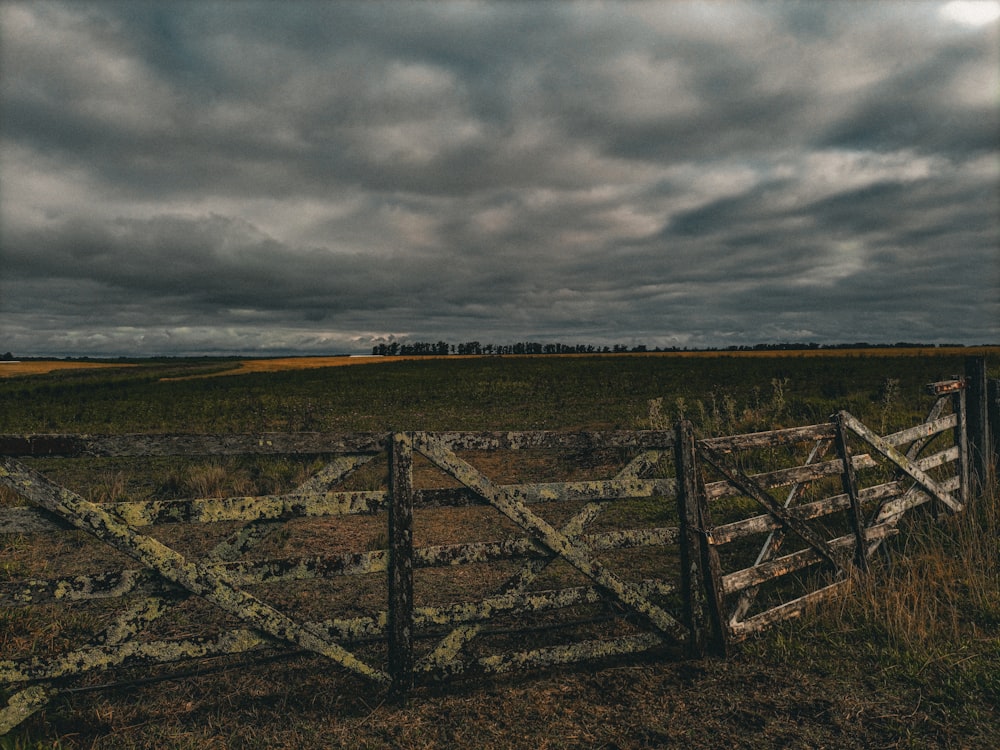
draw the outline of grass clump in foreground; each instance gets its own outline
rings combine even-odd
[[[810,673],[861,680],[868,694],[881,696],[885,705],[867,718],[891,738],[890,747],[993,748],[1000,733],[1000,492],[996,483],[971,501],[964,513],[937,520],[929,512],[902,527],[900,536],[888,544],[868,576],[855,575],[838,601],[825,605],[801,622],[788,624],[750,647],[749,652],[761,660],[785,659],[803,664]],[[861,701],[858,706],[859,718],[871,709]]]

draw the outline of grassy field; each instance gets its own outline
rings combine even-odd
[[[868,579],[853,581],[851,594],[800,621],[786,624],[740,647],[730,660],[674,661],[637,660],[603,664],[593,671],[560,669],[417,690],[408,708],[385,704],[378,693],[305,657],[215,674],[61,698],[0,742],[0,748],[85,747],[281,748],[382,747],[642,748],[647,747],[846,748],[901,747],[993,748],[1000,733],[1000,574],[997,543],[1000,498],[992,488],[968,512],[938,523],[928,516],[911,524]],[[963,372],[964,349],[898,356],[865,350],[831,355],[603,356],[416,359],[347,367],[243,366],[232,360],[163,360],[95,370],[66,370],[0,380],[0,433],[77,432],[95,433],[531,429],[565,430],[645,427],[657,420],[691,417],[701,434],[724,434],[820,422],[844,408],[882,432],[921,422],[932,401],[923,385]],[[80,467],[71,479],[97,500],[170,491],[198,494],[273,492],[302,480],[297,467],[276,461],[256,467],[217,462],[143,467],[160,485],[144,488],[117,466]],[[0,621],[0,657],[27,638],[41,650],[56,648],[73,633],[72,615],[56,626],[35,624],[22,610]],[[32,558],[28,537],[0,537],[2,562],[44,568],[47,556]],[[991,350],[988,361],[990,377],[1000,377],[1000,351]],[[74,550],[46,550],[48,559]],[[237,371],[241,377],[203,377]]]

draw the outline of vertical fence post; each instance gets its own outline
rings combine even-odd
[[[389,693],[390,700],[404,705],[413,681],[413,556],[412,529],[413,488],[412,469],[412,435],[408,433],[395,433],[390,437],[389,452],[390,474],[388,528],[389,541],[388,600],[388,665],[392,681]]]
[[[971,468],[970,479],[973,489],[984,490],[990,480],[991,470],[991,443],[989,433],[988,400],[985,356],[965,357],[966,403],[966,427]]]
[[[987,385],[988,402],[987,407],[989,428],[991,440],[992,455],[990,460],[994,481],[1000,478],[1000,379],[990,379]]]
[[[708,538],[707,501],[698,471],[696,445],[692,424],[684,419],[676,425],[675,457],[677,474],[678,510],[680,521],[681,584],[686,626],[690,629],[687,650],[689,657],[702,657],[709,649],[714,653],[724,655],[726,651],[725,623],[723,619],[720,572],[717,555]]]
[[[954,431],[956,444],[959,450],[958,473],[960,481],[959,498],[962,504],[967,507],[970,495],[970,462],[967,427],[966,390],[964,386],[952,395],[952,405],[953,411],[957,416],[957,424]],[[933,508],[937,509],[937,504],[934,504]]]
[[[836,426],[836,445],[839,456],[843,464],[842,486],[850,501],[850,522],[856,538],[856,546],[854,560],[856,567],[864,573],[868,572],[867,549],[867,542],[865,534],[865,523],[862,513],[857,481],[853,463],[852,453],[847,441],[847,434],[841,414],[837,413],[834,418]]]

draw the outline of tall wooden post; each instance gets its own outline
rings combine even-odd
[[[857,480],[853,463],[853,458],[847,438],[847,432],[843,423],[843,416],[839,413],[835,415],[836,431],[836,444],[837,450],[843,464],[842,486],[850,501],[850,522],[856,538],[856,544],[854,560],[855,566],[864,573],[868,573],[867,542],[865,531],[865,523],[862,513]]]
[[[1000,478],[1000,379],[991,379],[987,385],[988,402],[987,407],[989,428],[992,450],[991,463],[994,481]]]
[[[952,395],[952,405],[953,411],[957,416],[957,424],[954,431],[955,443],[959,449],[958,472],[960,483],[959,498],[963,506],[967,507],[971,495],[970,488],[970,461],[967,429],[966,388],[964,386]],[[934,504],[935,510],[938,505]]]
[[[718,655],[725,655],[727,647],[726,630],[722,605],[721,576],[717,552],[709,543],[707,501],[697,464],[697,449],[691,422],[684,420],[676,424],[675,458],[677,474],[678,510],[680,521],[681,583],[685,614],[685,623],[690,633],[687,650],[689,656],[699,658],[709,651]]]
[[[391,681],[389,699],[404,705],[413,683],[413,571],[412,516],[413,501],[412,456],[412,436],[408,433],[392,434],[389,449],[390,479],[390,495],[388,525],[389,542],[388,599],[388,658]]]
[[[989,432],[988,399],[985,356],[965,357],[966,403],[966,412],[967,418],[966,427],[971,468],[970,479],[973,489],[983,490],[990,482],[992,471],[992,450]]]

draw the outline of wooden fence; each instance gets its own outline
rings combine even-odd
[[[700,440],[686,421],[666,431],[230,435],[0,436],[0,480],[26,504],[0,509],[4,559],[0,577],[0,617],[13,624],[27,611],[74,625],[49,642],[0,635],[1,735],[65,691],[101,687],[114,675],[175,676],[186,665],[296,654],[318,654],[352,675],[402,700],[414,685],[464,675],[503,672],[652,652],[665,659],[721,652],[773,623],[797,616],[844,585],[851,567],[862,568],[908,512],[926,503],[946,513],[960,512],[969,499],[964,379],[932,384],[937,400],[924,423],[883,437],[844,411],[826,424]],[[266,494],[184,498],[129,499],[130,487],[102,502],[81,478],[139,464],[139,473],[174,472],[177,461],[279,460],[303,466],[295,489]]]

